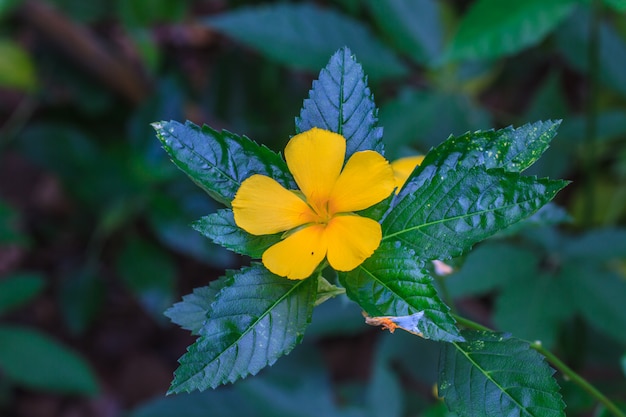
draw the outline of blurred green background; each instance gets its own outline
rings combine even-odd
[[[245,135],[280,151],[294,131],[294,121],[316,75],[336,49],[348,45],[363,66],[376,101],[389,159],[424,152],[452,134],[550,119],[564,119],[558,136],[531,173],[574,181],[529,227],[510,231],[481,244],[465,258],[451,261],[458,271],[438,281],[461,315],[529,340],[538,339],[615,400],[626,402],[626,83],[626,0],[336,0],[290,2],[202,0],[0,0],[0,416],[63,416],[131,417],[199,416],[447,416],[447,410],[434,394],[439,346],[400,332],[390,335],[364,325],[359,309],[340,297],[317,308],[303,345],[255,378],[210,392],[164,398],[177,361],[193,338],[170,324],[161,313],[184,295],[246,261],[202,239],[188,224],[219,207],[171,164],[159,144],[149,123],[160,120],[188,120]],[[558,376],[569,415],[602,415],[588,396]]]

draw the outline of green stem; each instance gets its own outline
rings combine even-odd
[[[452,315],[458,323],[465,327],[476,330],[493,332],[493,330],[487,327],[473,321],[465,318],[456,314],[452,314]]]
[[[568,379],[577,384],[590,395],[605,406],[607,410],[617,417],[626,417],[626,415],[609,399],[585,379],[574,371],[564,363],[555,355],[551,352],[543,347],[538,341],[530,343],[530,347],[545,356],[548,361],[557,369],[562,373],[568,377]]]
[[[570,380],[578,385],[590,395],[606,407],[607,410],[617,417],[626,417],[626,415],[609,399],[586,380],[569,367],[551,352],[543,347],[540,342],[529,342],[530,347],[546,357],[546,358],[553,366]],[[465,327],[482,331],[494,331],[487,327],[463,317],[453,314],[458,323]]]
[[[598,105],[599,52],[600,40],[599,34],[601,15],[601,0],[592,0],[591,5],[590,17],[588,53],[587,57],[588,61],[588,94],[586,110],[585,154],[583,156],[584,160],[585,182],[585,192],[586,196],[583,217],[584,215],[583,224],[590,226],[593,224],[595,215],[595,189],[597,169],[595,150],[597,131]]]

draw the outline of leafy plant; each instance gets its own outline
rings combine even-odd
[[[626,218],[626,0],[468,1],[406,0],[256,1],[96,0],[0,1],[1,38],[0,87],[0,346],[0,415],[107,413],[112,400],[134,416],[230,416],[444,417],[497,413],[496,409],[466,399],[485,387],[484,397],[527,415],[518,376],[536,389],[548,387],[541,399],[554,411],[560,394],[570,416],[624,416],[626,398],[624,318],[626,255],[623,223]],[[430,154],[404,191],[367,208],[338,213],[378,222],[382,234],[378,250],[352,270],[338,270],[325,260],[306,283],[268,274],[263,255],[297,230],[255,235],[239,224],[233,199],[252,175],[273,176],[286,191],[300,187],[281,152],[290,136],[304,134],[316,127],[343,133],[349,155],[371,149],[388,160]],[[168,324],[162,313],[178,295],[199,286],[166,314],[199,339],[182,370],[212,370],[204,356],[219,353],[221,336],[203,329],[233,325],[223,338],[237,342],[217,358],[241,358],[234,349],[256,338],[275,350],[225,379],[221,373],[197,375],[183,386],[221,384],[260,369],[259,375],[217,389],[160,398],[189,336]],[[454,199],[458,184],[493,197],[518,198],[506,190],[527,184],[551,190],[545,177],[572,179],[573,183],[533,214],[508,226],[502,220],[513,213],[502,207],[485,216],[456,218],[466,201]],[[205,170],[238,155],[223,173],[230,188],[222,190],[208,169],[197,188],[168,161],[149,122],[188,119],[196,123],[165,122],[186,145],[213,143],[214,161],[199,152],[183,170]],[[73,367],[57,347],[88,360],[106,390],[105,397],[87,401],[76,387],[80,371],[59,382],[56,362]],[[265,314],[237,294],[257,294],[249,280],[264,282],[263,303],[288,295]],[[290,309],[302,313],[282,337],[264,333],[260,324],[283,323]],[[312,79],[333,53],[347,44],[359,59],[345,51],[322,70],[303,106]],[[514,374],[520,357],[531,361],[536,372]],[[507,370],[491,369],[493,352],[501,356]],[[341,101],[341,114],[364,116],[342,120],[334,104]],[[449,379],[451,363],[464,371]],[[469,373],[473,385],[460,379]],[[363,324],[394,330],[393,334]]]
[[[279,155],[243,136],[172,121],[153,123],[164,148],[177,166],[225,208],[196,222],[195,229],[227,249],[264,260],[225,275],[205,288],[199,288],[165,313],[174,322],[199,336],[181,360],[169,393],[203,390],[253,375],[293,349],[301,340],[315,305],[343,292],[360,306],[369,317],[368,323],[380,324],[392,331],[398,327],[442,345],[439,390],[449,408],[460,415],[507,415],[511,413],[564,415],[564,406],[556,380],[541,354],[549,354],[539,345],[493,332],[452,313],[439,297],[426,263],[430,261],[451,259],[467,253],[473,245],[533,215],[568,183],[564,181],[537,178],[520,174],[539,158],[555,135],[560,122],[550,121],[492,131],[479,131],[451,137],[430,151],[396,193],[379,203],[379,208],[361,213],[381,223],[382,240],[375,252],[353,270],[332,272],[329,267],[316,270],[309,278],[289,280],[269,271],[265,253],[285,237],[277,233],[258,237],[241,228],[240,203],[230,206],[250,178],[264,176],[274,178],[278,187],[296,188],[292,174],[298,175],[287,148],[287,165]],[[334,54],[313,85],[296,125],[297,133],[317,127],[341,134],[347,139],[346,159],[362,150],[383,152],[381,130],[377,123],[377,113],[362,70],[347,47]],[[454,316],[469,330],[458,331]],[[303,188],[304,197],[311,198],[307,189]]]

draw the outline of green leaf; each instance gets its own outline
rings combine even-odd
[[[565,209],[551,202],[550,202],[540,208],[539,210],[529,217],[521,221],[510,226],[499,233],[498,233],[497,237],[513,236],[528,228],[534,228],[557,225],[564,223],[568,223],[572,221],[571,216],[567,213]]]
[[[270,235],[265,235],[255,236],[243,230],[235,223],[232,210],[228,209],[223,209],[202,218],[192,224],[193,228],[214,242],[237,253],[257,259],[261,258],[264,251],[281,240],[282,233]]]
[[[377,221],[380,221],[389,209],[395,197],[394,192],[391,195],[380,202],[370,207],[363,210],[356,212],[359,216],[366,217],[373,219]]]
[[[0,87],[7,87],[25,91],[32,91],[36,88],[37,82],[34,65],[28,53],[18,44],[10,40],[0,39],[0,56],[2,56],[2,60],[0,60]]]
[[[313,86],[309,93],[309,98],[304,100],[303,107],[299,116],[296,120],[296,128],[299,133],[315,127],[326,129],[343,135],[347,139],[346,159],[350,157],[354,152],[364,150],[374,150],[383,154],[382,128],[377,127],[377,110],[365,76],[361,67],[348,48],[342,48],[332,56],[327,66],[321,70],[318,80],[313,81]]]
[[[374,254],[353,271],[339,274],[340,283],[345,287],[348,297],[359,304],[364,311],[372,317],[383,316],[404,316],[424,311],[421,330],[425,338],[447,341],[462,340],[455,325],[455,321],[449,314],[449,308],[440,300],[432,283],[432,278],[419,262],[415,260],[414,253],[395,243],[383,242]]]
[[[421,260],[446,259],[461,255],[476,243],[529,216],[553,198],[556,193],[567,184],[563,181],[554,181],[521,176],[517,173],[511,173],[500,170],[486,170],[482,167],[475,167],[468,170],[460,166],[455,170],[449,170],[454,164],[443,166],[443,174],[439,173],[436,166],[421,165],[418,169],[420,174],[412,180],[410,195],[406,193],[407,187],[399,194],[401,199],[384,220],[383,225],[383,240],[398,241],[415,250],[416,256]]]
[[[514,54],[541,41],[562,21],[573,11],[579,0],[512,0],[504,2],[499,0],[479,0],[474,2],[466,14],[462,19],[457,32],[453,38],[445,54],[445,59],[449,60],[472,59],[491,59]]]
[[[6,277],[0,280],[0,315],[19,307],[27,303],[39,294],[43,289],[45,284],[44,280],[40,275],[31,273],[22,273]]]
[[[128,240],[119,255],[116,262],[117,271],[121,277],[123,282],[138,300],[142,307],[154,318],[159,321],[163,319],[162,313],[173,301],[176,270],[171,258],[158,247],[153,245],[147,241],[135,237]]]
[[[201,336],[181,359],[169,392],[173,393],[188,392],[195,389],[202,390],[215,387],[256,373],[265,367],[272,364],[281,356],[290,352],[296,344],[300,342],[311,317],[312,308],[316,298],[317,281],[313,279],[301,280],[289,280],[272,274],[259,264],[253,264],[251,267],[227,274],[228,282],[217,295],[209,313],[209,319],[199,332]]]
[[[163,313],[174,323],[187,330],[197,335],[204,326],[211,310],[211,304],[214,302],[217,295],[228,283],[227,277],[220,277],[222,278],[212,281],[208,286],[195,288],[192,293],[184,296],[182,301],[175,304]]]
[[[0,330],[0,372],[10,379],[23,386],[33,389],[66,394],[95,395],[99,390],[96,378],[89,366],[80,356],[42,333],[21,327],[15,326],[1,325]]]
[[[417,63],[429,65],[441,51],[443,39],[443,32],[440,5],[436,0],[423,0],[419,1],[409,0],[388,0],[384,1],[370,0],[366,2],[376,23],[397,50],[407,55]]]
[[[226,205],[230,204],[242,181],[254,174],[261,174],[273,178],[288,189],[297,189],[285,162],[280,155],[275,153],[264,146],[260,146],[245,136],[241,137],[226,131],[218,132],[207,126],[200,127],[188,121],[184,125],[175,121],[159,122],[153,124],[159,139],[172,160],[175,164],[214,199]]]
[[[433,170],[429,165],[435,165],[436,175],[444,176],[451,170],[465,170],[477,166],[481,166],[488,169],[501,168],[510,172],[522,172],[534,163],[545,151],[556,134],[561,121],[540,121],[517,128],[509,127],[497,130],[469,132],[457,137],[452,136],[428,153],[421,165],[409,178],[399,196],[401,198],[408,193],[414,193],[419,181],[413,182],[413,177],[419,177],[421,173]]]
[[[560,394],[558,385],[553,377],[554,372],[539,353],[531,349],[527,342],[496,333],[484,332],[463,332],[467,342],[461,343],[444,344],[440,360],[439,395],[443,397],[450,410],[462,417],[490,416],[534,416],[548,417],[565,416],[564,410],[565,406]]]
[[[347,45],[357,54],[370,77],[377,79],[401,76],[407,72],[406,68],[391,51],[375,38],[369,29],[360,22],[329,8],[324,8],[308,3],[302,4],[285,4],[244,7],[206,19],[205,23],[213,29],[223,33],[250,47],[254,48],[267,57],[295,69],[318,71],[336,50]]]

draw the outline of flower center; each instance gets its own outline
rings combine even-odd
[[[309,204],[315,214],[317,218],[315,222],[319,224],[328,224],[328,223],[336,213],[329,211],[329,201],[325,201],[320,204]]]

